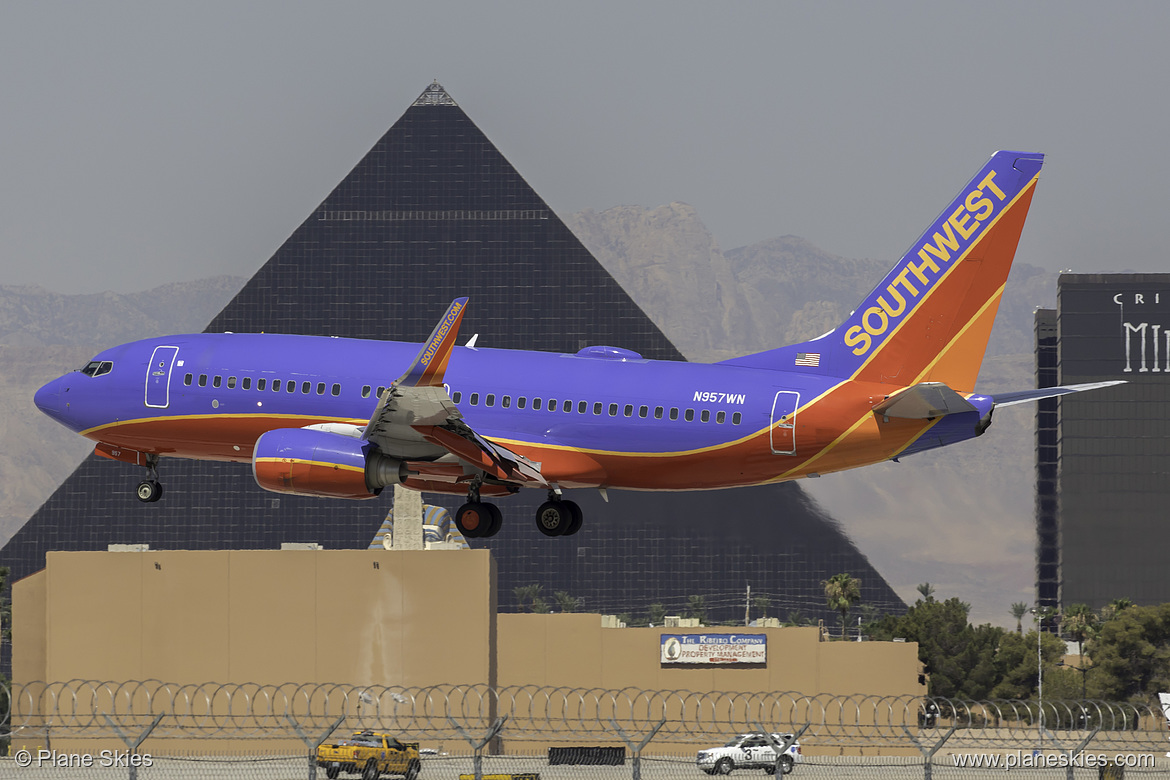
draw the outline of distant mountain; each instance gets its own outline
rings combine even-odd
[[[930,581],[942,596],[957,595],[973,603],[972,619],[1007,624],[1007,610],[1013,601],[1030,601],[1033,580],[1032,409],[1026,405],[999,411],[987,437],[935,453],[804,482],[806,489],[846,528],[862,550],[902,596],[913,602],[917,582]],[[714,361],[815,337],[837,325],[886,273],[895,258],[853,260],[830,255],[798,237],[786,236],[723,252],[691,206],[674,203],[656,208],[624,206],[569,215],[564,221],[684,354],[691,360]],[[0,286],[0,355],[6,368],[0,378],[0,540],[7,540],[93,447],[39,413],[31,402],[38,386],[111,345],[167,333],[202,331],[246,280],[232,277],[219,277],[128,294],[61,295],[37,288]],[[1032,386],[1032,312],[1036,306],[1054,306],[1056,275],[1016,262],[1000,308],[978,388],[985,391]]]

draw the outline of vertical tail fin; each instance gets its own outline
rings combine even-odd
[[[816,340],[732,360],[727,364],[793,370],[903,385],[927,381],[942,382],[959,391],[973,389],[1043,160],[1042,154],[1000,151],[979,171],[844,323]]]

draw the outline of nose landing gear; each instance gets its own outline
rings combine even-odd
[[[159,501],[163,494],[163,487],[158,477],[157,469],[159,458],[158,454],[146,453],[147,478],[136,487],[136,496],[142,503],[153,503]]]

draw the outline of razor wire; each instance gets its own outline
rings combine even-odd
[[[411,687],[317,683],[170,683],[156,680],[120,681],[71,680],[66,682],[13,684],[0,688],[0,724],[14,739],[44,735],[99,739],[115,735],[115,727],[130,731],[154,724],[153,737],[218,739],[297,738],[295,728],[314,734],[342,721],[349,730],[378,730],[420,739],[458,739],[460,731],[485,731],[500,718],[507,718],[501,737],[510,740],[595,739],[621,732],[632,735],[658,730],[655,742],[687,742],[717,739],[754,730],[756,723],[780,732],[808,725],[801,740],[821,746],[844,747],[911,744],[916,740],[930,741],[955,728],[951,744],[1007,749],[1035,743],[1042,730],[1072,736],[1098,731],[1095,743],[1124,747],[1167,743],[1167,721],[1157,706],[1092,700],[1038,702],[1021,700],[967,701],[935,697],[826,694],[585,688],[530,685],[491,687],[480,684]]]

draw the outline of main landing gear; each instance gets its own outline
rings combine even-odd
[[[157,469],[159,458],[157,454],[146,453],[147,471],[147,479],[138,484],[136,491],[136,496],[142,503],[153,503],[159,501],[163,494],[163,487],[158,477]]]
[[[459,508],[455,515],[455,524],[465,538],[487,538],[495,536],[502,526],[502,515],[500,509],[493,503],[480,501],[478,483],[469,490],[468,501]],[[548,500],[538,508],[536,515],[536,524],[541,533],[547,536],[570,536],[579,532],[583,522],[583,512],[576,503],[562,498],[559,490],[549,490]]]
[[[581,509],[574,501],[561,499],[559,491],[549,490],[549,499],[538,508],[536,515],[536,524],[541,533],[547,536],[570,536],[576,534],[581,528],[583,521],[583,514]]]

